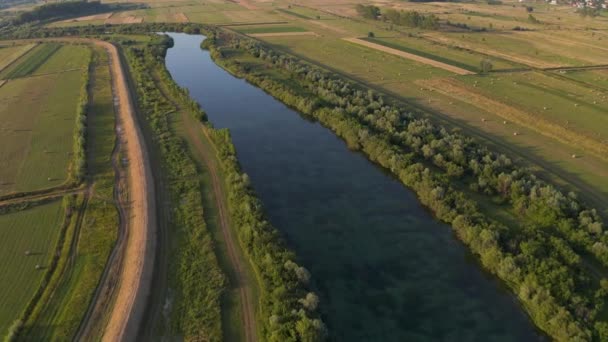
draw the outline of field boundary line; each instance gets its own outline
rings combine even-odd
[[[477,73],[458,67],[441,62],[417,55],[392,48],[382,45],[366,41],[359,38],[342,38],[342,40],[359,45],[390,54],[424,64],[432,66],[438,68],[446,70],[459,75],[473,75]]]
[[[86,191],[86,188],[79,187],[79,188],[62,189],[48,193],[38,194],[27,196],[13,198],[4,200],[0,200],[0,207],[2,207],[13,204],[17,204],[26,202],[30,202],[38,200],[42,200],[51,199],[67,195],[78,194]]]

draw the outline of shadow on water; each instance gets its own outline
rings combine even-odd
[[[449,227],[436,221],[420,204],[412,192],[360,154],[352,151],[329,130],[314,122],[303,120],[301,116],[259,89],[229,74],[214,63],[207,52],[198,48],[203,36],[172,34],[176,45],[167,52],[167,66],[174,79],[198,101],[215,127],[230,129],[242,166],[263,203],[271,222],[282,231],[304,265],[312,272],[322,303],[324,318],[330,329],[333,341],[533,341],[541,339],[531,323],[510,294],[503,289],[497,280],[483,273],[471,255],[454,236]]]

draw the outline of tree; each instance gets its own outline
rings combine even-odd
[[[480,63],[480,69],[482,73],[486,73],[490,72],[493,68],[493,66],[492,62],[488,59],[483,59]]]
[[[368,37],[370,38],[374,38],[375,36],[374,32],[370,31],[369,33],[368,31]]]
[[[377,20],[380,15],[380,9],[376,6],[371,5],[367,6],[360,4],[359,3],[356,7],[356,12],[357,10],[358,14],[368,19],[372,19]]]

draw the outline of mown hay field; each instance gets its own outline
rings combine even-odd
[[[469,77],[459,77],[459,81],[466,85],[468,91],[479,93],[526,112],[530,115],[567,128],[567,129],[598,140],[608,140],[608,94],[567,80],[538,72],[522,72],[524,73],[497,74]]]
[[[0,215],[0,241],[3,241],[3,245],[0,249],[0,268],[4,274],[0,279],[0,334],[5,335],[9,327],[21,314],[40,285],[45,271],[48,266],[54,253],[64,217],[64,210],[60,199],[55,201],[17,212]],[[31,255],[25,255],[28,250]],[[40,269],[35,269],[38,264]]]
[[[53,73],[38,76],[34,76],[11,79],[0,88],[0,163],[0,195],[15,192],[31,191],[60,185],[66,181],[73,151],[77,106],[81,95],[87,59],[87,48],[80,46],[65,46],[60,48],[61,54],[31,71],[32,57],[23,58],[13,70],[21,70],[28,73],[41,71]]]

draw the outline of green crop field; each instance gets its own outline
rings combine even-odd
[[[58,44],[41,44],[27,53],[0,74],[0,79],[9,79],[28,76],[45,63],[47,59],[55,53],[61,46]]]
[[[235,29],[242,33],[248,34],[267,33],[292,32],[305,32],[309,30],[300,27],[292,26],[264,26],[262,27],[239,27]]]
[[[3,274],[0,278],[0,334],[4,335],[12,322],[18,318],[40,285],[41,280],[54,252],[64,216],[64,212],[60,199],[52,202],[21,211],[0,215],[0,240],[4,242],[0,252],[0,264]],[[30,251],[30,255],[26,256],[26,251]],[[36,265],[40,265],[40,269],[36,269]]]
[[[88,67],[88,63],[90,56],[90,49],[83,45],[64,45],[32,74],[35,75],[58,72],[76,69],[83,69]]]
[[[490,59],[493,65],[494,70],[499,70],[516,68],[519,66],[499,58],[494,58],[468,51],[448,47],[430,42],[427,40],[419,38],[411,38],[383,37],[381,38],[368,38],[369,41],[414,54],[448,64],[460,67],[471,71],[478,72],[480,68],[480,62],[485,59]]]
[[[569,81],[549,76],[536,72],[527,72],[525,73],[499,74],[486,76],[466,77],[459,77],[460,81],[476,89],[471,89],[525,111],[531,115],[536,116],[562,126],[566,126],[570,129],[601,140],[608,139],[608,102],[606,94]]]
[[[601,70],[597,70],[575,71],[566,71],[558,73],[568,78],[591,85],[608,91],[608,70],[605,69]]]
[[[447,76],[452,74],[449,72],[399,57],[391,55],[369,48],[353,44],[345,41],[321,37],[310,37],[264,37],[263,40],[267,41],[273,45],[291,52],[314,60],[330,67],[339,69],[359,79],[369,82],[376,82],[380,84],[388,84],[396,82]]]
[[[1,71],[26,52],[34,46],[34,44],[27,44],[23,45],[19,45],[13,46],[8,45],[0,47],[0,71]]]
[[[73,150],[77,106],[83,81],[83,71],[77,70],[43,76],[16,79],[10,81],[0,88],[0,155],[0,194],[28,191],[61,185],[66,180]]]

